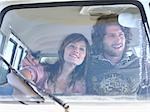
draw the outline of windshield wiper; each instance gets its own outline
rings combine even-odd
[[[65,112],[70,112],[68,111],[69,109],[69,105],[60,99],[53,95],[49,93],[44,89],[39,87],[37,87],[35,83],[31,81],[26,79],[20,72],[15,69],[6,61],[2,55],[0,55],[0,57],[6,64],[11,71],[13,71],[16,76],[21,79],[30,87],[31,87],[31,88],[36,94],[40,96],[41,99],[42,97],[42,100],[46,100],[45,99],[43,96],[43,94],[49,96],[49,98],[50,98],[54,101],[58,103],[60,105],[65,109]],[[22,101],[19,102],[24,103]]]

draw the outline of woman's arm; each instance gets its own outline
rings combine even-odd
[[[33,97],[37,97],[38,95],[27,83],[18,77],[13,73],[9,73],[7,76],[8,83],[12,86],[20,91],[25,95],[31,97],[29,96]]]
[[[39,67],[40,65],[39,61],[34,58],[31,54],[30,52],[29,52],[26,57],[22,60],[21,65],[22,65],[21,68],[23,68],[19,71],[23,74],[21,75],[25,75],[23,76],[30,80],[35,80],[36,77],[37,79],[36,75],[38,75],[36,73],[38,65]]]
[[[38,65],[39,64],[39,60],[36,60],[29,52],[26,57],[22,60],[21,64],[22,68],[24,67]]]
[[[28,69],[22,69],[24,70],[20,70],[20,72],[23,76],[29,80],[32,80],[32,72]]]
[[[20,72],[25,78],[34,82],[37,83],[37,80],[41,74],[39,73],[40,69],[39,71],[39,66],[30,66],[26,67],[21,70],[20,71]],[[42,73],[42,75],[43,75],[43,74]]]

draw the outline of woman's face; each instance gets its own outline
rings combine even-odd
[[[65,47],[64,52],[64,58],[65,62],[72,63],[70,64],[78,65],[82,64],[82,63],[84,60],[86,56],[86,43],[84,41],[80,41],[78,42],[74,42],[70,43]]]

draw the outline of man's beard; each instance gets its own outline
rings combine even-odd
[[[109,47],[105,45],[103,48],[103,53],[109,55],[107,56],[116,57],[122,57],[123,54],[125,50],[126,49],[122,49],[122,51],[118,51],[118,52],[114,50],[114,49]]]

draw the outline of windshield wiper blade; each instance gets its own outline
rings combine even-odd
[[[50,98],[54,101],[58,103],[60,105],[65,109],[65,112],[70,112],[68,111],[69,109],[69,105],[63,101],[52,94],[48,93],[45,89],[38,87],[37,87],[35,83],[26,79],[20,72],[12,67],[1,54],[0,57],[4,62],[5,62],[9,69],[13,71],[14,73],[15,71],[15,75],[19,78],[22,79],[25,83],[29,85],[33,91],[39,95],[44,101],[45,99],[42,94],[44,94],[48,96],[50,97],[48,98]]]

